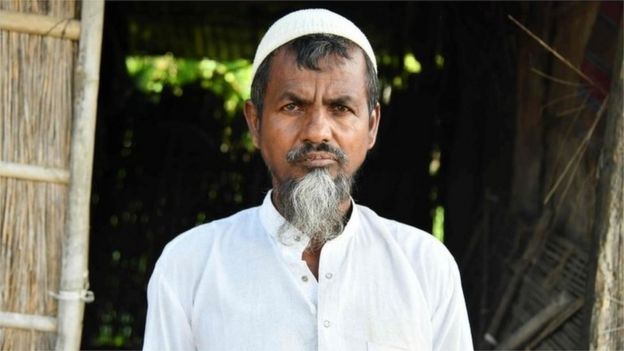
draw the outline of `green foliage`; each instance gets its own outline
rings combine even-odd
[[[440,70],[442,70],[444,67],[445,62],[445,58],[440,54],[439,53],[435,55],[435,60],[436,68]]]
[[[442,242],[444,242],[444,207],[439,205],[434,210],[433,224],[432,229],[432,233],[436,238]]]
[[[126,58],[126,67],[130,76],[134,78],[138,89],[154,97],[157,103],[160,94],[165,86],[170,86],[175,96],[181,96],[185,85],[199,82],[202,87],[224,98],[224,110],[231,119],[237,112],[241,111],[245,100],[249,98],[250,93],[251,73],[252,64],[247,60],[243,59],[221,62],[207,58],[201,60],[182,58],[177,58],[170,53],[163,56],[130,56]]]
[[[378,69],[380,72],[381,98],[381,102],[387,105],[390,104],[391,96],[392,92],[404,90],[408,87],[410,78],[421,74],[423,70],[423,66],[416,56],[411,52],[407,52],[402,56],[392,55],[385,53],[381,53],[377,59],[378,63]],[[443,65],[443,57],[436,57],[436,63],[439,70]],[[437,62],[440,58],[442,61],[441,65]]]
[[[422,68],[421,64],[420,63],[415,57],[412,53],[409,53],[404,56],[404,70],[409,73],[413,73],[417,74],[421,72]]]
[[[177,58],[170,53],[163,56],[126,56],[126,66],[128,74],[135,80],[136,87],[151,98],[154,103],[158,103],[162,92],[164,88],[170,88],[173,94],[178,97],[183,95],[185,86],[198,83],[202,88],[210,91],[223,99],[223,109],[229,122],[236,116],[241,114],[245,103],[250,95],[251,75],[252,65],[250,61],[245,59],[239,59],[221,62],[207,58],[199,59]],[[226,153],[232,149],[231,126],[226,126],[223,131],[223,141],[220,148],[222,152]],[[250,135],[246,132],[240,140],[240,145],[250,153],[254,150]]]

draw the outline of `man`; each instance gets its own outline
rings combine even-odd
[[[350,21],[328,10],[302,10],[290,14],[277,21],[267,32],[258,47],[253,66],[252,98],[245,105],[245,116],[254,141],[271,173],[273,186],[262,205],[195,228],[177,237],[165,249],[155,268],[148,290],[149,303],[144,348],[151,350],[346,350],[472,350],[470,331],[457,266],[445,247],[430,235],[409,226],[380,217],[368,208],[354,204],[350,196],[352,178],[375,143],[380,116],[375,55],[365,35]]]

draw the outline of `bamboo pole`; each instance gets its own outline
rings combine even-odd
[[[552,217],[549,211],[544,210],[544,213],[537,224],[524,252],[515,269],[513,277],[506,287],[499,303],[484,335],[484,340],[491,345],[497,345],[497,333],[512,302],[517,293],[525,272],[533,263],[537,254],[541,252],[541,249],[547,237]]]
[[[68,214],[66,222],[66,235],[63,241],[60,289],[59,297],[58,324],[55,350],[79,350],[80,344],[85,302],[88,298],[88,258],[89,212],[97,104],[104,5],[104,0],[90,0],[82,2],[81,22],[83,23],[79,44],[78,58],[75,70],[75,82],[74,108],[70,165],[70,179],[68,203]]]
[[[498,350],[515,350],[524,344],[542,328],[548,325],[548,323],[560,313],[568,308],[570,304],[574,302],[572,298],[568,293],[564,291],[557,296],[553,301],[536,314],[517,330],[495,348]]]
[[[575,301],[569,304],[556,316],[552,319],[550,323],[543,328],[541,330],[537,336],[531,338],[531,341],[523,348],[526,350],[532,350],[547,337],[553,333],[571,317],[579,311],[583,306],[584,302],[584,298],[577,298]]]
[[[67,19],[35,14],[31,14],[19,12],[0,10],[0,29],[17,32],[40,35],[77,40],[80,36],[80,22],[73,19]]]
[[[35,315],[31,315],[18,313],[0,312],[0,327],[17,328],[21,329],[34,330],[46,332],[55,332],[57,328],[56,319],[52,317]]]
[[[623,105],[624,65],[622,35],[621,28],[618,37],[614,62],[613,80],[608,98],[609,100],[602,154],[600,158],[603,162],[600,172],[597,189],[595,227],[594,231],[596,267],[593,285],[593,302],[590,329],[590,350],[624,350],[624,118]]]
[[[69,173],[67,170],[55,168],[51,168],[36,166],[19,164],[0,161],[0,177],[7,177],[25,180],[39,181],[52,183],[67,184],[69,181]]]

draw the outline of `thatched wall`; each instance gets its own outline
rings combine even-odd
[[[71,127],[73,67],[76,44],[70,40],[0,30],[0,162],[60,169],[67,169],[69,164],[70,136]],[[68,188],[66,184],[26,180],[10,177],[0,177],[0,311],[55,317],[58,302],[49,292],[58,292],[61,256],[61,241],[64,231]],[[0,328],[0,349],[6,350],[31,349],[51,349],[54,345],[54,333],[20,329]],[[55,1],[43,1],[1,0],[0,9],[53,16],[59,18],[74,18],[76,13],[76,2],[71,0]]]

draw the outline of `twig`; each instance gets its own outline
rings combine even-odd
[[[577,114],[574,116],[566,129],[564,136],[564,137],[560,143],[559,146],[556,156],[554,164],[554,169],[558,169],[557,168],[559,164],[559,160],[561,159],[564,148],[564,141],[568,140],[569,139],[572,132],[572,130],[578,119],[580,118],[582,110],[579,110]],[[583,104],[586,105],[589,99],[589,95],[586,95],[585,99],[583,100]]]
[[[547,204],[567,173],[577,157],[581,157],[580,156],[585,149],[585,146],[589,141],[597,125],[605,111],[606,103],[609,100],[608,95],[602,103],[599,110],[596,115],[594,122],[582,141],[569,161],[563,171],[559,176],[557,180],[550,190],[547,194],[543,202],[544,205]]]
[[[579,106],[577,106],[575,107],[556,114],[556,117],[563,117],[570,114],[581,111],[586,107],[586,103],[584,102]]]
[[[50,35],[51,32],[57,27],[61,24],[64,23],[63,27],[61,31],[61,37],[65,36],[66,31],[72,19],[59,19],[57,23],[56,23],[47,30],[43,35],[46,36]]]
[[[542,77],[559,84],[575,87],[580,87],[584,84],[563,80],[547,74],[533,67],[532,66],[531,71],[532,72]]]
[[[572,184],[574,180],[574,176],[577,170],[581,163],[581,158],[578,158],[572,171],[569,177],[565,187],[561,193],[559,202],[556,206],[555,213],[556,219],[562,212],[560,210],[565,202],[566,197],[569,189],[570,189]],[[586,177],[584,181],[578,186],[580,189],[584,189],[587,184],[591,179],[591,177]],[[578,199],[580,194],[584,193],[580,190],[577,194],[577,198],[574,201],[577,205],[579,201]],[[580,152],[584,153],[588,146],[588,144],[585,144],[584,149]]]
[[[542,109],[541,114],[547,108],[558,103],[569,99],[576,98],[578,95],[577,91],[573,93],[564,95],[551,100],[546,103],[542,106]]]
[[[602,87],[597,84],[590,78],[566,59],[554,49],[546,43],[540,38],[523,25],[512,16],[508,14],[508,18],[521,29],[538,42],[542,46],[551,53],[557,58],[581,77],[597,89],[604,94],[608,93]]]

